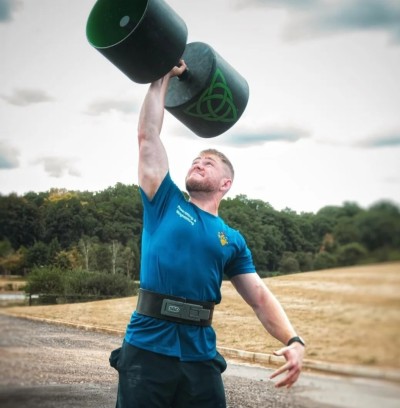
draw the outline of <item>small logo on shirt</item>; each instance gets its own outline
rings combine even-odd
[[[224,246],[228,244],[228,240],[225,234],[223,233],[225,232],[219,232],[218,235],[221,245]]]
[[[176,214],[180,217],[188,222],[192,225],[193,225],[197,222],[196,218],[195,218],[192,216],[179,205],[178,205],[176,210]]]

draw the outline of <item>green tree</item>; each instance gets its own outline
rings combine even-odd
[[[64,289],[65,275],[58,268],[54,267],[34,267],[27,277],[27,282],[26,291],[31,294],[64,294]]]
[[[134,240],[130,240],[126,246],[122,250],[119,258],[120,264],[119,262],[119,267],[122,273],[128,277],[130,277],[134,280],[138,279],[139,275],[139,251],[136,244]]]
[[[337,261],[335,255],[332,254],[327,252],[321,252],[316,255],[314,262],[314,270],[328,269],[337,266]]]
[[[25,262],[25,252],[23,247],[21,247],[16,251],[12,248],[11,243],[7,240],[3,240],[5,241],[0,241],[0,273],[5,275],[14,274],[22,274]]]
[[[235,198],[223,200],[220,207],[220,215],[227,224],[241,232],[252,251],[253,259],[255,265],[258,270],[268,270],[268,260],[265,251],[265,235],[264,231],[265,227],[263,217],[266,209],[270,206],[264,203],[260,200],[250,200],[244,195],[240,195]]]
[[[70,194],[66,192],[63,196],[58,193],[51,194],[46,204],[46,208],[44,218],[45,233],[43,238],[44,242],[49,243],[56,237],[62,249],[66,249],[73,244],[78,243],[80,238],[83,234],[83,224],[81,214],[82,210],[82,206],[79,199],[74,192]]]
[[[357,242],[353,242],[339,247],[337,253],[337,260],[339,266],[346,266],[355,265],[366,256],[367,252],[365,248],[361,244]]]
[[[344,216],[339,219],[333,231],[333,235],[338,243],[343,245],[348,244],[354,242],[360,242],[361,234],[359,229],[355,221],[355,218],[353,217]]]
[[[334,228],[341,213],[339,207],[330,206],[326,206],[321,209],[317,212],[313,221],[313,227],[315,232],[320,239],[326,235],[332,233]]]
[[[285,250],[291,252],[295,252],[303,250],[305,247],[305,241],[301,231],[299,227],[299,223],[297,221],[297,214],[289,209],[284,209],[280,214],[280,222],[283,233],[285,237]]]
[[[47,247],[47,252],[50,263],[54,264],[56,263],[56,259],[58,255],[61,250],[61,247],[58,241],[58,238],[56,237],[54,238],[53,238]]]
[[[275,271],[279,270],[279,263],[282,256],[285,250],[285,237],[280,229],[275,225],[264,225],[263,232],[264,243],[262,256],[263,256],[265,260],[266,266],[263,270],[271,271]]]
[[[315,215],[311,213],[302,213],[296,217],[296,222],[301,233],[303,238],[303,242],[302,249],[305,252],[309,253],[313,253],[317,252],[320,246],[321,238],[317,232],[317,230],[314,225]]]
[[[15,250],[22,246],[28,247],[34,244],[38,235],[38,226],[37,221],[39,217],[38,208],[22,197],[18,197],[15,193],[8,196],[4,196],[0,195],[0,240],[4,240],[7,239]]]
[[[113,268],[112,265],[112,256],[110,250],[110,245],[108,244],[99,242],[93,246],[93,249],[91,259],[91,265],[90,270],[102,272],[107,273],[112,273]]]
[[[374,251],[385,247],[398,248],[400,244],[400,211],[398,207],[391,203],[386,201],[375,204],[369,210],[359,214],[356,218],[356,224],[360,232],[360,242],[370,251]]]
[[[102,242],[110,242],[117,240],[124,245],[135,235],[140,234],[142,222],[141,218],[142,214],[142,208],[140,195],[137,187],[133,186],[128,186],[118,183],[113,187],[105,190],[96,196],[96,205],[101,227],[98,234],[99,238]]]
[[[295,253],[295,257],[297,260],[299,266],[299,270],[303,272],[313,270],[314,260],[313,254],[310,252],[301,252],[301,251]]]
[[[290,252],[284,252],[280,264],[280,272],[285,273],[283,274],[298,272],[300,271],[299,264],[294,254]]]
[[[28,268],[32,268],[36,266],[38,267],[42,266],[46,266],[51,264],[49,254],[48,246],[44,242],[38,241],[34,245],[27,249],[26,254],[26,264]]]

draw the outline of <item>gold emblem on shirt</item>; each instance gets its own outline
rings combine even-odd
[[[224,246],[228,244],[228,240],[226,236],[223,232],[219,232],[218,235],[221,245]]]

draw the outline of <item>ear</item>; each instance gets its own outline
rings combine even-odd
[[[224,195],[225,194],[230,190],[232,183],[232,179],[228,178],[223,178],[221,181],[220,191],[222,191]]]

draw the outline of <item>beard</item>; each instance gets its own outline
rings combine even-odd
[[[202,179],[196,179],[190,177],[186,179],[186,189],[188,193],[198,192],[209,193],[215,191],[215,187],[212,183],[211,181]]]

